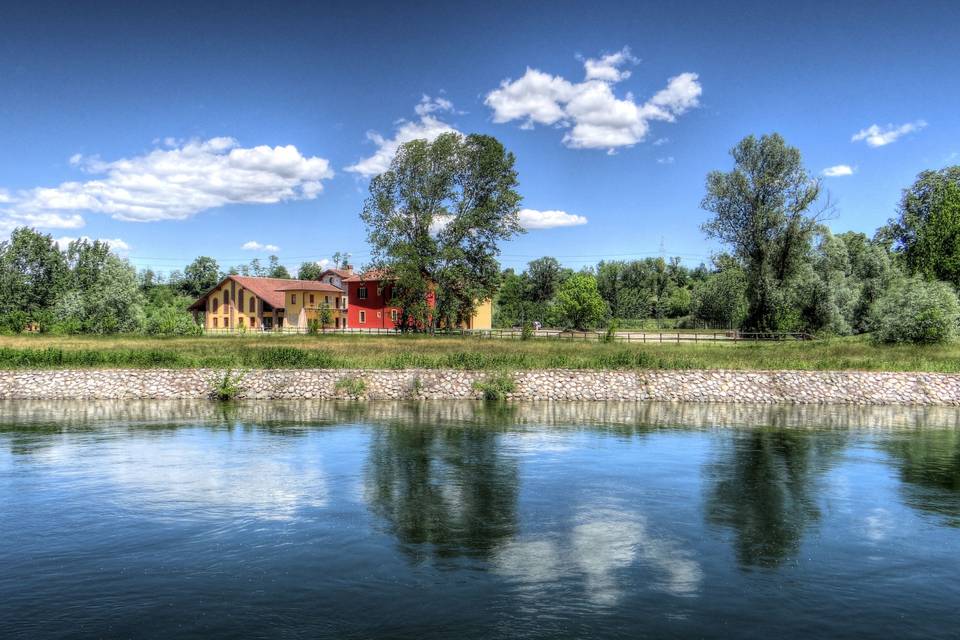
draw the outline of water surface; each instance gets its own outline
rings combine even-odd
[[[960,414],[950,409],[762,407],[652,404],[541,404],[494,408],[475,403],[248,403],[20,403],[0,404],[0,637],[311,637],[362,638],[621,637],[953,637],[960,625]]]

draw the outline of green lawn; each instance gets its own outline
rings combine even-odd
[[[529,341],[427,336],[372,336],[370,335],[288,336],[277,335],[158,338],[138,336],[56,336],[38,335],[0,336],[0,369],[87,367],[91,368],[136,367],[297,368],[419,368],[500,369],[569,368],[578,369],[685,368],[931,371],[960,373],[960,343],[947,346],[875,346],[862,337],[785,343],[607,344],[534,339]]]

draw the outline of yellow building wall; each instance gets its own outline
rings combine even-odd
[[[471,317],[468,329],[492,329],[492,301],[488,300],[478,304],[474,313]]]
[[[238,330],[242,327],[247,330],[262,330],[264,317],[271,319],[273,328],[277,327],[284,316],[283,310],[265,311],[263,300],[234,281],[228,280],[222,284],[210,294],[207,300],[204,324],[207,330]],[[224,293],[229,292],[226,304]],[[243,300],[240,309],[240,296],[241,292]],[[254,300],[253,308],[250,305],[250,299]],[[218,301],[215,310],[214,300]]]
[[[320,319],[320,311],[325,303],[331,310],[330,323],[324,328],[332,328],[337,326],[336,319],[340,318],[340,325],[342,326],[347,317],[346,304],[346,294],[339,294],[323,291],[298,290],[298,291],[285,291],[285,310],[287,319],[286,326],[293,326],[299,321],[301,310],[306,308],[306,314],[307,322]],[[310,301],[311,293],[315,297]]]

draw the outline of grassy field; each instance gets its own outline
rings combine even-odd
[[[744,369],[866,370],[960,372],[960,345],[920,347],[910,346],[875,346],[862,337],[787,343],[629,344],[577,343],[546,340],[498,340],[454,337],[333,335],[319,336],[214,336],[178,338],[21,335],[0,337],[0,369],[51,368],[171,367],[258,368],[451,368],[472,370],[558,368],[586,369],[715,368]]]

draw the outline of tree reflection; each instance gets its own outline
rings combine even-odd
[[[819,520],[816,482],[835,453],[843,447],[845,435],[826,433],[811,434],[788,430],[756,430],[747,432],[736,432],[724,459],[708,467],[707,519],[712,524],[731,528],[735,537],[735,549],[738,560],[742,566],[775,567],[796,553],[808,528]]]
[[[943,516],[948,525],[960,527],[960,430],[932,430],[922,429],[889,439],[885,444],[885,449],[899,463],[902,483],[901,488],[906,503],[913,508]]]
[[[487,556],[500,542],[510,537],[516,530],[516,506],[518,487],[518,470],[515,462],[499,454],[496,430],[482,427],[438,427],[406,424],[380,427],[373,432],[369,461],[365,473],[366,498],[372,511],[384,519],[409,554],[415,557],[430,551],[440,557],[471,555]],[[431,545],[427,552],[419,545]]]

